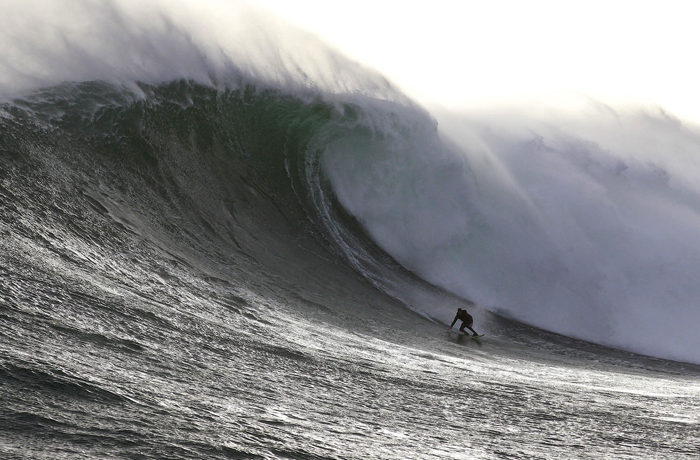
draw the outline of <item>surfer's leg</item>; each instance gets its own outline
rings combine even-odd
[[[471,331],[472,331],[475,336],[479,334],[472,328],[473,323],[473,319],[468,322],[469,323],[465,322],[463,323],[462,328],[466,327]]]

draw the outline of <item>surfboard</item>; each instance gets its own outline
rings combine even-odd
[[[450,333],[453,333],[459,335],[468,337],[472,339],[473,340],[477,340],[483,337],[484,335],[485,334],[480,334],[475,336],[465,332],[449,330]]]

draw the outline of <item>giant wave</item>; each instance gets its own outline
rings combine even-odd
[[[65,30],[59,18],[38,28],[46,34],[64,34],[51,50],[38,49],[19,26],[4,28],[17,34],[5,51],[3,62],[19,62],[11,56],[23,47],[25,63],[4,70],[0,94],[13,101],[2,105],[3,231],[64,246],[61,255],[75,258],[93,269],[110,271],[109,255],[125,253],[119,234],[124,231],[154,240],[177,260],[199,260],[204,272],[207,258],[217,260],[232,253],[268,264],[304,256],[287,243],[293,241],[306,250],[327,247],[385,291],[424,315],[445,321],[449,310],[414,292],[415,275],[502,315],[574,337],[660,357],[697,362],[698,289],[694,276],[700,262],[697,246],[699,192],[695,184],[698,132],[670,117],[597,111],[591,116],[539,120],[498,114],[439,115],[440,132],[432,118],[379,76],[337,55],[306,35],[254,26],[256,15],[242,8],[234,12],[246,34],[200,28],[197,14],[175,16],[153,3],[143,11],[116,1],[108,4],[87,3],[70,11],[93,19],[85,30]],[[99,219],[95,233],[87,233],[68,221]],[[294,48],[302,42],[314,59],[300,58]],[[41,197],[62,197],[45,207]],[[60,71],[44,65],[61,61]]]

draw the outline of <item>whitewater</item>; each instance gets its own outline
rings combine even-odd
[[[575,110],[520,106],[454,110],[423,107],[377,72],[347,58],[313,36],[245,2],[77,2],[70,4],[4,1],[0,29],[0,243],[0,455],[5,458],[695,458],[700,454],[700,307],[700,236],[700,128],[660,109],[619,108],[584,99]],[[477,341],[446,331],[458,307],[467,306],[483,339]]]

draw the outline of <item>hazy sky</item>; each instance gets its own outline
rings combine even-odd
[[[535,98],[561,101],[565,93],[583,94],[614,103],[659,104],[679,117],[700,121],[700,66],[696,57],[700,34],[697,22],[700,4],[690,1],[458,1],[436,0],[427,1],[359,0],[348,2],[313,0],[261,0],[258,4],[265,5],[287,19],[310,30],[351,57],[361,61],[382,72],[408,93],[423,102],[455,107]]]

